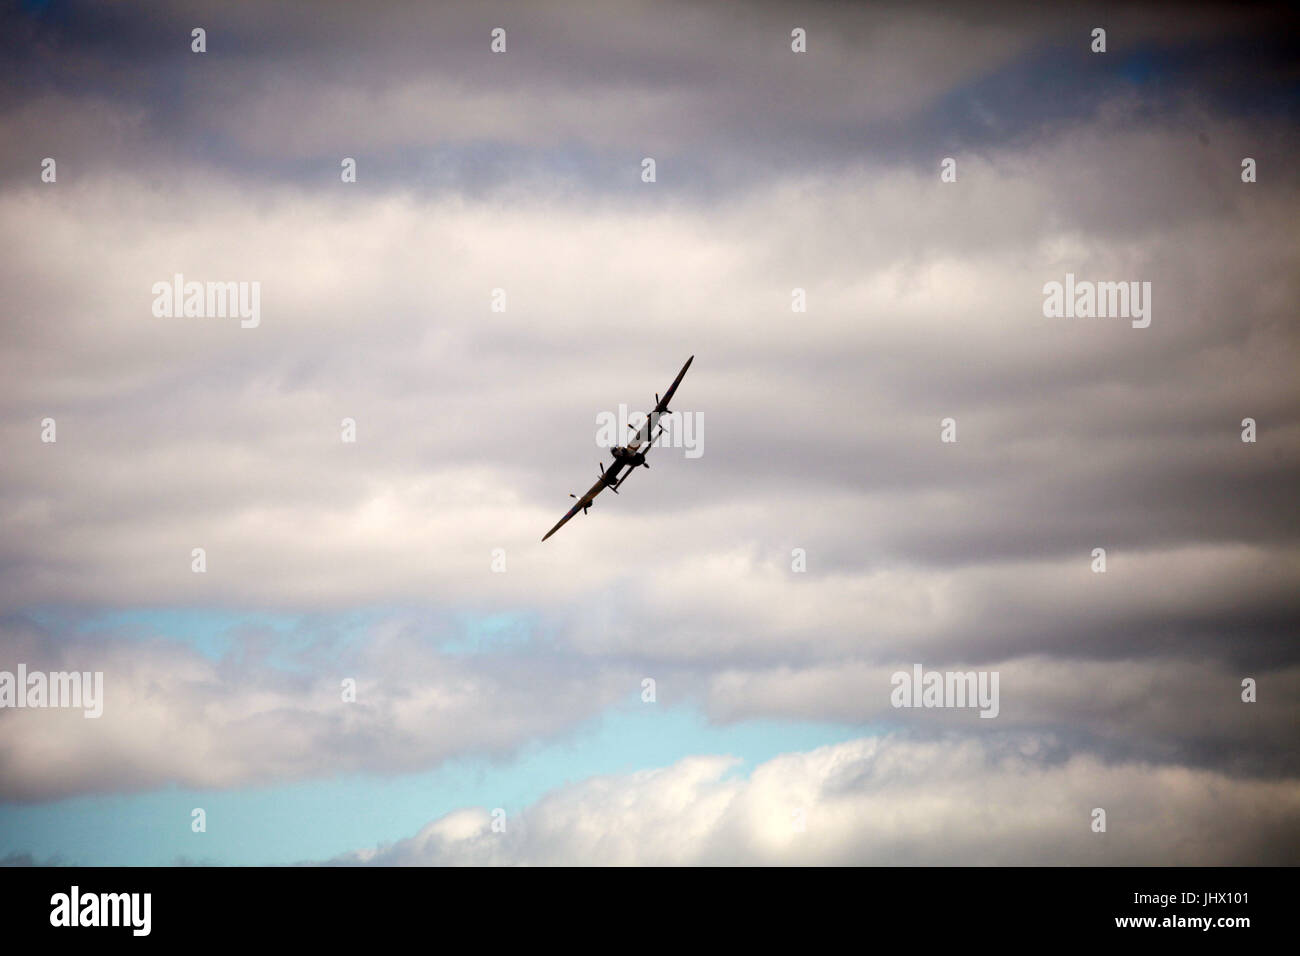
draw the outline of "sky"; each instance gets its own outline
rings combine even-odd
[[[1300,863],[1300,513],[1299,258],[1300,34],[1286,5],[613,3],[50,3],[22,2],[0,14],[0,338],[0,673],[103,673],[102,709],[0,706],[0,862],[13,864],[212,865],[1216,865]],[[672,404],[696,446],[654,448],[649,468],[542,544],[541,537],[597,477],[601,416],[648,409],[690,355],[695,359]],[[897,706],[899,681],[915,670],[996,677],[997,708]],[[157,288],[181,281],[258,284],[257,317],[159,314]],[[1046,287],[1073,282],[1137,282],[1148,315],[1049,315]]]

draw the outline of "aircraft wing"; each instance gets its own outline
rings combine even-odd
[[[658,401],[653,411],[648,414],[645,421],[637,432],[632,444],[638,446],[649,439],[651,433],[657,423],[660,416],[669,410],[669,404],[686,373],[693,361],[693,354],[688,359],[669,388]]]
[[[655,413],[662,413],[668,410],[669,403],[693,361],[694,356],[690,356],[684,365],[672,384],[659,401],[655,409]]]
[[[603,475],[594,486],[585,494],[575,504],[542,539],[543,542],[552,535],[576,514],[591,503],[598,494],[608,486]]]

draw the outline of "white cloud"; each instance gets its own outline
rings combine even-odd
[[[392,865],[716,865],[720,864],[945,865],[1239,865],[1289,861],[1300,843],[1300,786],[1294,782],[1236,778],[1210,772],[1135,763],[1108,764],[1086,753],[1058,759],[1051,740],[1029,735],[1011,740],[914,742],[899,738],[872,738],[781,756],[756,767],[748,777],[731,774],[736,762],[726,757],[689,757],[663,769],[586,780],[553,792],[506,822],[505,832],[493,832],[489,811],[468,809],[438,819],[407,840],[353,854],[332,862]],[[1091,831],[1092,810],[1106,810],[1107,832]]]
[[[583,665],[555,655],[438,652],[411,622],[397,618],[371,625],[346,648],[307,649],[287,663],[274,661],[266,650],[277,645],[264,634],[247,633],[232,653],[215,660],[171,640],[91,636],[75,641],[50,641],[31,632],[6,631],[0,668],[14,672],[21,662],[31,671],[103,671],[103,716],[89,720],[77,709],[5,709],[0,715],[0,800],[43,800],[90,792],[138,791],[170,785],[218,789],[361,772],[398,773],[426,770],[456,756],[506,756],[531,741],[553,739],[639,689],[635,673],[613,665]],[[343,679],[356,680],[355,702],[343,701]],[[309,629],[297,638],[322,638]]]

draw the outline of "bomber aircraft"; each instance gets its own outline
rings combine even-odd
[[[596,496],[607,487],[615,493],[637,467],[649,467],[645,456],[663,429],[654,430],[661,416],[670,412],[669,404],[683,378],[693,361],[691,356],[661,399],[656,392],[656,405],[629,444],[611,449],[613,460],[611,464],[603,468],[598,465],[600,476],[596,482],[541,540],[545,541],[581,510],[586,515]]]

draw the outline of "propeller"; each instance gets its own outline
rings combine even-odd
[[[646,420],[639,424],[629,422],[629,430],[636,431],[649,425],[653,426],[659,419],[663,413],[659,412],[657,407],[660,398],[656,392],[656,409],[650,413],[646,413]]]

